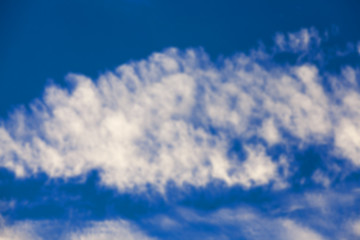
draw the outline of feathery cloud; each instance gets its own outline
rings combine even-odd
[[[310,61],[300,62],[293,65],[278,63],[273,58],[279,51],[302,52],[311,51],[310,46],[320,48],[321,39],[315,29],[306,29],[285,36],[281,34],[275,38],[277,47],[271,55],[266,52],[254,54],[239,54],[225,60],[220,64],[213,64],[202,50],[189,49],[183,52],[173,47],[161,53],[154,53],[147,59],[122,65],[112,72],[104,73],[95,81],[81,75],[70,74],[67,78],[73,85],[71,90],[52,85],[47,87],[43,99],[33,102],[29,113],[20,109],[8,120],[0,126],[0,166],[10,169],[20,178],[43,171],[52,178],[67,178],[83,175],[92,170],[99,170],[103,184],[116,187],[120,191],[135,189],[143,190],[149,183],[163,192],[168,183],[172,182],[179,186],[190,184],[194,186],[204,186],[214,180],[221,180],[230,186],[239,185],[249,188],[269,184],[286,185],[286,159],[292,157],[290,152],[283,152],[280,157],[271,156],[268,150],[275,145],[288,146],[306,144],[310,145],[327,144],[334,149],[328,155],[349,159],[356,168],[360,165],[360,126],[358,120],[360,116],[360,98],[358,82],[359,69],[348,65],[340,75],[328,72]],[[244,148],[244,159],[231,153],[233,140],[238,140]]]

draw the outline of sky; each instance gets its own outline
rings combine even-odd
[[[359,18],[360,4],[356,1],[311,0],[296,1],[192,1],[138,0],[14,1],[2,0],[0,7],[0,239],[137,239],[296,239],[360,239],[360,43]]]

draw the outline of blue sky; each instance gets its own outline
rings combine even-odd
[[[72,72],[80,73],[96,78],[99,73],[113,69],[122,63],[145,58],[154,51],[160,51],[168,47],[176,47],[183,49],[190,47],[203,47],[214,60],[220,56],[230,56],[237,52],[246,51],[256,46],[259,40],[270,44],[275,33],[297,31],[301,28],[314,26],[320,31],[339,31],[338,41],[346,42],[359,40],[358,19],[359,4],[355,1],[268,1],[259,0],[253,1],[201,1],[123,0],[87,1],[83,0],[71,1],[20,0],[15,1],[2,0],[0,7],[0,68],[1,80],[0,91],[0,113],[3,118],[17,105],[26,103],[39,96],[50,79],[62,85],[65,74]]]
[[[360,33],[358,29],[360,4],[355,1],[270,1],[162,1],[158,0],[90,1],[5,1],[0,4],[0,239],[281,239],[355,239],[360,237],[360,123]]]

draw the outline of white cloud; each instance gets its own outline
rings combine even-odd
[[[264,120],[259,134],[261,136],[271,145],[275,144],[279,142],[280,142],[281,138],[280,134],[277,128],[274,123],[274,120],[272,119],[266,119],[268,120]]]
[[[354,221],[352,224],[352,229],[354,235],[355,233],[355,235],[360,237],[360,220],[356,220],[358,221]]]
[[[305,239],[318,240],[322,240],[324,239],[321,235],[306,227],[301,226],[290,220],[282,220],[281,222],[284,229],[285,230],[283,234],[282,239],[305,240]]]
[[[34,225],[30,222],[24,221],[16,223],[12,225],[7,224],[4,219],[0,216],[0,240],[23,240],[27,239],[30,240],[37,240],[41,239],[37,234],[34,228]]]
[[[349,90],[343,98],[341,108],[337,109],[339,116],[339,122],[335,130],[335,146],[340,150],[342,155],[353,160],[356,165],[360,165],[360,133],[359,129],[360,125],[358,120],[360,116],[360,96],[357,91]]]
[[[135,225],[127,221],[119,219],[117,220],[93,221],[78,222],[79,226],[71,226],[67,223],[52,221],[17,221],[11,224],[7,223],[0,215],[0,240],[32,240],[51,239],[92,240],[110,240],[114,239],[131,240],[153,240],[156,238],[149,237]]]
[[[316,29],[312,28],[309,29],[305,28],[297,32],[287,33],[288,34],[279,33],[275,35],[275,42],[277,49],[277,50],[284,51],[294,52],[295,53],[300,52],[304,52],[310,50],[311,47],[317,47],[319,46],[321,42],[321,38],[318,31]]]
[[[318,170],[316,170],[312,176],[312,178],[316,184],[317,183],[323,185],[325,187],[329,187],[329,186],[331,182],[331,181],[322,171]]]
[[[183,221],[179,220],[177,222],[184,222],[188,224],[199,225],[203,224],[214,229],[221,229],[221,233],[225,235],[229,239],[277,239],[281,240],[294,239],[355,239],[356,233],[360,226],[357,212],[352,210],[357,209],[359,192],[349,192],[347,189],[342,192],[337,192],[330,190],[323,191],[317,191],[281,194],[270,196],[271,200],[266,200],[260,204],[257,200],[249,201],[249,205],[243,202],[236,207],[225,208],[221,208],[211,212],[197,211],[187,208],[181,208],[177,210]],[[209,239],[216,238],[213,234]]]
[[[151,238],[142,233],[141,231],[127,222],[122,220],[111,220],[113,221],[92,222],[89,227],[82,228],[82,230],[74,231],[67,236],[67,239],[76,240],[115,240],[119,239],[126,240],[151,240],[156,238]]]
[[[42,170],[51,177],[67,178],[82,175],[93,169],[99,169],[103,184],[117,187],[121,191],[132,189],[143,189],[149,182],[162,192],[170,180],[179,186],[186,183],[202,187],[217,178],[231,185],[237,184],[247,187],[266,184],[273,182],[284,183],[283,175],[279,174],[278,169],[286,164],[278,163],[267,155],[267,148],[262,143],[252,144],[247,142],[254,136],[264,139],[270,147],[276,144],[290,144],[283,136],[284,131],[293,135],[299,143],[313,144],[324,143],[333,144],[331,139],[335,139],[336,154],[349,159],[356,165],[360,165],[360,136],[358,120],[360,116],[360,95],[353,87],[332,88],[333,94],[326,91],[322,85],[325,76],[342,86],[338,78],[352,78],[347,81],[355,83],[351,66],[346,70],[349,74],[338,75],[320,74],[316,65],[300,64],[294,66],[273,64],[269,67],[258,63],[256,58],[242,54],[225,60],[223,66],[215,66],[202,51],[190,50],[183,52],[173,48],[161,53],[154,53],[149,59],[122,65],[114,71],[101,75],[97,82],[80,75],[69,75],[69,81],[73,82],[73,91],[54,86],[47,86],[43,100],[32,103],[32,114],[25,114],[20,111],[0,127],[0,166],[13,170],[19,178]],[[276,40],[279,49],[283,45],[295,52],[304,51],[313,43],[317,46],[321,41],[315,29],[304,29],[297,33],[288,34],[284,44],[281,39]],[[249,156],[243,162],[227,154],[234,138],[242,140]],[[216,129],[216,134],[211,133],[210,129]]]
[[[320,234],[308,227],[298,223],[296,221],[286,218],[276,218],[259,214],[248,207],[245,208],[229,209],[224,208],[210,214],[202,216],[184,208],[180,212],[186,221],[198,223],[205,223],[214,226],[220,227],[225,236],[230,239],[232,238],[241,239],[273,239],[286,240],[290,239],[299,240],[307,239],[318,240],[324,240],[325,238]],[[233,230],[237,228],[237,232]],[[213,239],[210,236],[209,239]]]

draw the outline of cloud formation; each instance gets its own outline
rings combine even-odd
[[[22,240],[26,239],[37,240],[42,239],[37,235],[35,225],[30,222],[25,222],[27,221],[21,222],[16,222],[18,223],[12,225],[6,224],[5,220],[0,215],[0,240]]]
[[[224,181],[228,186],[239,185],[248,188],[272,183],[276,187],[286,187],[291,153],[286,151],[277,156],[270,155],[268,150],[275,146],[329,145],[333,150],[329,152],[330,156],[347,159],[356,167],[360,166],[360,119],[359,69],[351,66],[344,67],[341,73],[332,73],[308,59],[291,64],[278,63],[274,60],[277,55],[286,52],[310,56],[313,48],[320,48],[321,38],[315,29],[306,29],[288,35],[278,34],[275,39],[275,46],[270,53],[263,50],[255,50],[248,54],[238,54],[217,64],[213,63],[203,51],[191,49],[182,51],[172,47],[161,53],[154,53],[148,59],[121,65],[115,71],[103,73],[96,81],[81,75],[70,74],[67,78],[72,85],[71,90],[53,85],[47,87],[43,98],[32,103],[29,112],[20,109],[8,120],[0,126],[0,165],[15,172],[19,178],[44,171],[51,178],[67,178],[81,176],[92,170],[99,170],[103,184],[116,187],[120,192],[132,189],[143,190],[149,184],[163,192],[170,181],[179,187],[188,184],[195,186],[204,186],[215,180]],[[239,141],[244,153],[240,154],[234,143]]]
[[[145,235],[139,230],[128,222],[121,220],[111,220],[113,221],[92,222],[89,227],[76,231],[71,232],[68,237],[68,239],[75,240],[115,240],[120,238],[124,240],[154,240],[154,238],[150,238]]]
[[[266,196],[254,197],[246,203],[245,199],[238,199],[235,206],[231,204],[222,204],[219,208],[203,210],[190,206],[172,205],[165,211],[158,211],[153,209],[143,215],[136,215],[135,219],[113,218],[93,220],[80,220],[75,218],[58,220],[21,220],[11,224],[1,219],[0,226],[0,239],[70,239],[74,240],[87,239],[118,239],[120,235],[122,239],[238,239],[265,239],[269,238],[281,240],[294,239],[311,239],[315,240],[336,239],[356,239],[359,235],[359,227],[358,208],[360,197],[359,189],[336,192],[332,190],[310,191],[283,194],[279,191],[270,193]],[[206,200],[201,203],[206,204]]]
[[[90,221],[82,222],[82,226],[70,226],[66,222],[48,221],[18,221],[12,224],[7,223],[4,219],[0,218],[0,240],[26,240],[55,239],[88,240],[106,240],[119,239],[119,237],[124,240],[154,240],[156,239],[147,236],[133,224],[127,221],[121,219],[102,221]],[[58,225],[62,225],[60,230]]]
[[[181,209],[180,212],[185,221],[192,224],[201,226],[201,224],[207,225],[213,229],[218,229],[220,230],[209,233],[202,233],[201,230],[195,231],[189,239],[196,239],[196,236],[202,236],[202,239],[250,239],[269,239],[267,238],[282,240],[292,239],[301,240],[305,239],[320,240],[328,239],[309,227],[288,218],[271,217],[260,214],[249,207],[239,207],[241,208],[231,209],[223,208],[210,214],[201,215],[193,211],[186,209]]]

